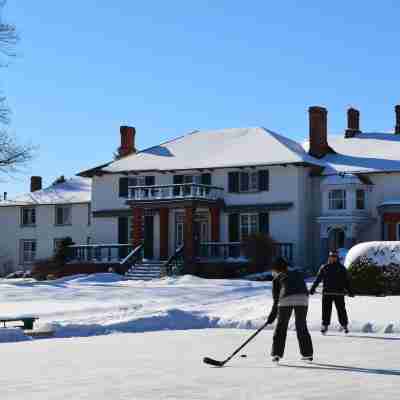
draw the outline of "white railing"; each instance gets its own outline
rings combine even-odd
[[[161,185],[147,186],[129,186],[129,200],[141,201],[158,200],[163,200],[186,199],[191,198],[211,200],[217,200],[223,197],[223,188],[214,186],[192,183],[188,183],[184,184]]]

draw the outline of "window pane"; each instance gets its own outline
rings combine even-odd
[[[356,201],[356,208],[359,209],[364,209],[365,207],[365,191],[363,190],[357,190],[356,195],[357,200]]]
[[[71,224],[71,208],[69,207],[65,207],[64,210],[64,224],[69,224],[67,225]]]
[[[259,187],[258,180],[259,175],[258,172],[252,172],[250,176],[250,190],[253,191],[257,191]]]
[[[329,209],[339,210],[347,208],[346,207],[346,191],[344,190],[333,190],[329,192]]]

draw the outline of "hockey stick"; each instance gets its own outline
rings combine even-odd
[[[210,365],[218,367],[222,367],[228,362],[238,353],[264,329],[268,324],[268,322],[266,322],[255,332],[239,347],[227,358],[223,361],[219,361],[208,357],[203,358],[203,362]]]
[[[385,294],[359,294],[352,296],[346,293],[332,292],[326,292],[326,293],[317,291],[319,292],[314,292],[321,295],[332,296],[339,296],[358,297],[387,297],[387,295]]]

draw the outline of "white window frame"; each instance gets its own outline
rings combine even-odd
[[[366,191],[363,189],[357,189],[356,192],[356,203],[355,208],[358,210],[365,210],[366,208]],[[361,199],[363,203],[363,207],[361,208],[358,207],[358,203],[360,199],[361,202]],[[361,198],[359,199],[359,193],[363,192],[363,196],[362,200]]]
[[[70,205],[59,205],[55,206],[55,225],[58,226],[68,226],[72,225],[72,206]],[[58,211],[59,209],[63,210],[62,217],[62,223],[59,223],[58,218]],[[68,219],[65,218],[65,211],[63,211],[67,209],[68,211]]]
[[[22,207],[20,213],[21,222],[20,225],[24,227],[29,227],[36,226],[36,219],[37,221],[36,214],[36,208],[34,207]],[[26,223],[24,223],[24,216],[25,212],[28,213],[29,213],[28,222]]]
[[[239,192],[242,193],[251,193],[258,192],[259,190],[259,175],[258,171],[240,171],[239,174]],[[243,191],[242,186],[242,175],[244,175],[245,173],[248,177],[248,189]]]
[[[334,210],[338,211],[347,209],[347,193],[345,189],[333,189],[328,192],[328,206],[329,210]],[[342,197],[336,197],[332,196],[336,193],[341,193]],[[342,207],[337,206],[342,203]]]
[[[21,264],[24,265],[32,264],[35,261],[37,252],[37,241],[34,239],[21,239],[20,242],[20,254]],[[25,249],[25,245],[27,245],[30,243],[31,247],[30,249]]]
[[[257,213],[240,213],[239,218],[240,239],[242,240],[251,235],[259,232],[259,214]],[[247,230],[246,234],[244,234],[244,228],[243,219],[247,218],[246,230]],[[253,225],[251,222],[251,218],[255,218],[255,228],[252,229]]]

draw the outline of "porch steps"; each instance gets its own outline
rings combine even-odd
[[[153,279],[157,279],[161,278],[164,262],[158,261],[147,261],[137,264],[130,269],[125,275],[128,279],[135,280],[143,280],[148,281]]]

